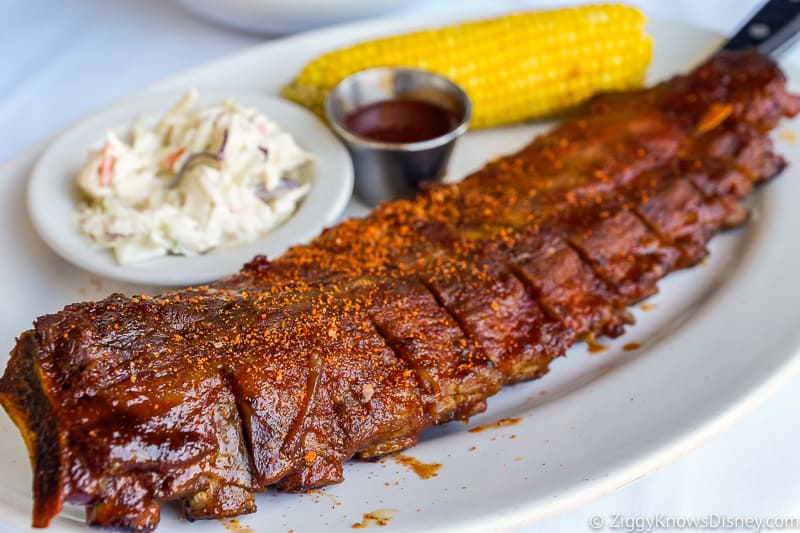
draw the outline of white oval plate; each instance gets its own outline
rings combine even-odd
[[[385,527],[370,528],[385,533],[509,531],[566,510],[620,488],[694,448],[756,406],[799,368],[800,254],[796,236],[800,221],[800,145],[778,134],[778,149],[791,163],[783,175],[754,195],[754,217],[745,228],[716,237],[706,265],[671,275],[660,284],[661,293],[648,302],[654,310],[633,309],[638,323],[617,341],[602,340],[610,349],[600,354],[589,354],[581,343],[552,364],[550,373],[536,381],[507,388],[490,400],[487,412],[473,419],[469,427],[455,422],[424,434],[422,443],[406,452],[423,462],[442,464],[438,476],[424,481],[391,459],[380,463],[351,462],[345,466],[345,482],[310,495],[268,493],[257,496],[258,513],[239,518],[240,527],[228,525],[227,531],[353,532],[352,525],[376,510],[391,519]],[[18,204],[30,159],[20,159],[0,171],[0,246],[14,252],[13,260],[0,261],[0,294],[14,305],[14,313],[0,313],[0,336],[7,351],[32,318],[79,299],[99,298],[113,291],[133,292],[141,288],[100,281],[57,260],[33,235]],[[336,27],[262,45],[162,82],[156,90],[212,85],[218,80],[245,90],[276,92],[308,59],[325,50],[365,38],[486,15],[489,11],[467,11],[454,15],[386,19]],[[31,501],[31,474],[24,443],[8,418],[0,414],[0,521],[14,530],[29,530]],[[649,28],[656,42],[649,83],[692,68],[719,44],[720,36],[675,22],[654,19]],[[455,149],[449,175],[460,177],[498,155],[513,151],[546,128],[541,124],[467,133]],[[226,533],[221,521],[181,521],[174,505],[164,505],[159,533]],[[68,505],[50,527],[50,532],[85,531],[83,508]],[[467,428],[504,417],[519,417],[519,423],[471,434]],[[800,139],[800,120],[780,126]],[[348,214],[364,213],[363,207],[351,201]],[[624,344],[641,342],[639,350],[625,351]],[[797,71],[789,70],[790,78],[800,81]]]
[[[314,155],[316,160],[312,186],[294,214],[285,222],[259,240],[194,256],[171,255],[121,266],[109,251],[94,244],[80,232],[75,218],[79,203],[74,179],[86,157],[88,150],[99,148],[106,130],[113,130],[125,138],[134,120],[140,116],[156,118],[168,110],[186,91],[176,90],[144,95],[129,99],[84,120],[62,133],[47,147],[32,172],[28,188],[28,211],[34,226],[44,241],[57,253],[77,266],[104,277],[148,285],[186,285],[210,281],[230,275],[257,254],[275,257],[283,253],[289,246],[311,239],[340,216],[351,197],[353,185],[352,163],[346,150],[325,125],[307,110],[285,100],[263,94],[238,90],[199,90],[201,105],[210,105],[229,97],[243,105],[256,108],[295,137],[300,146]]]

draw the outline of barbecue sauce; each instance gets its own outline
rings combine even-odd
[[[468,430],[469,432],[474,433],[481,432],[490,429],[503,427],[510,426],[518,424],[522,419],[518,417],[510,417],[508,418],[503,418],[496,421],[496,422],[474,427]]]
[[[420,461],[414,457],[399,454],[392,457],[393,460],[411,469],[423,480],[438,476],[438,471],[442,465],[438,463],[427,464]]]
[[[391,521],[393,513],[397,513],[398,509],[376,509],[378,510],[363,514],[363,520],[360,522],[352,524],[351,528],[356,529],[366,528],[371,525],[386,526]]]
[[[458,117],[447,109],[425,101],[408,98],[397,98],[373,103],[356,109],[347,114],[344,121],[345,127],[350,131],[362,137],[379,142],[408,143],[423,141],[443,135],[454,129],[458,122]]]

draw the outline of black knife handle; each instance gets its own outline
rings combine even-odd
[[[783,52],[794,40],[800,36],[800,0],[768,0],[754,16],[746,22],[728,42],[723,45],[723,49],[736,49],[750,47],[755,47],[767,55],[776,56]]]

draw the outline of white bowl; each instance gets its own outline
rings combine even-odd
[[[159,117],[184,94],[182,90],[136,96],[86,119],[62,133],[45,150],[31,173],[27,197],[29,214],[34,227],[47,245],[65,259],[77,266],[104,277],[141,284],[164,286],[186,285],[211,281],[232,274],[255,255],[264,254],[271,258],[279,256],[290,246],[310,240],[324,228],[337,220],[349,202],[353,186],[353,173],[351,161],[345,148],[325,125],[307,110],[287,101],[263,94],[236,90],[220,90],[200,89],[200,100],[203,105],[213,104],[228,96],[244,105],[256,108],[293,135],[301,147],[314,154],[316,161],[314,177],[309,192],[289,219],[259,240],[194,256],[172,255],[125,265],[117,263],[110,252],[95,245],[81,233],[76,220],[78,205],[75,183],[75,176],[86,157],[87,149],[100,147],[105,130],[113,130],[120,135],[127,135],[136,116]]]
[[[214,22],[253,32],[268,34],[279,34],[290,33],[341,22],[385,14],[420,2],[420,0],[250,0],[176,0],[183,6],[198,15]]]

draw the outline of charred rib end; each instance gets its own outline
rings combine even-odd
[[[22,335],[13,351],[4,375],[0,380],[0,402],[19,429],[26,444],[34,473],[33,482],[33,490],[34,502],[32,516],[32,526],[38,528],[47,527],[54,516],[60,512],[64,499],[64,479],[62,474],[61,459],[62,455],[56,425],[51,406],[46,398],[35,356],[39,349],[33,331],[27,331]]]

